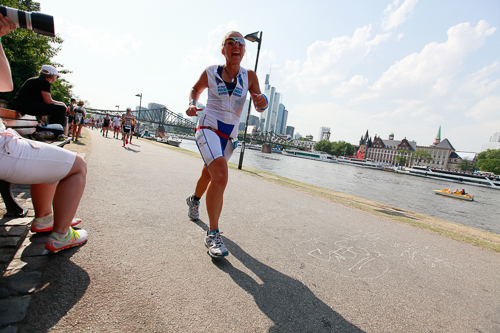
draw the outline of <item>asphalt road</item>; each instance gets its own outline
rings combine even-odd
[[[97,130],[91,131],[91,152],[87,155],[88,167],[87,186],[78,213],[83,220],[81,227],[90,232],[87,245],[49,256],[48,264],[43,268],[41,289],[34,294],[25,320],[18,325],[19,332],[102,332],[423,332],[500,332],[500,254],[443,237],[297,191],[285,188],[248,173],[231,170],[220,225],[230,255],[226,259],[216,260],[209,257],[203,242],[208,220],[203,199],[199,222],[188,220],[185,198],[192,193],[203,163],[199,158],[134,138],[134,144],[122,149],[120,140],[102,137]]]

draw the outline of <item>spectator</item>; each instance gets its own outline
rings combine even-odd
[[[51,91],[51,84],[55,82],[58,78],[58,74],[57,69],[50,65],[43,65],[40,71],[40,75],[26,80],[14,98],[11,107],[20,113],[32,115],[39,117],[48,115],[50,116],[49,123],[54,124],[59,124],[64,126],[67,107],[64,103],[52,100]]]
[[[76,142],[78,142],[78,138],[80,137],[82,127],[83,127],[85,120],[86,115],[86,111],[83,107],[84,103],[83,101],[79,101],[77,105],[78,105],[75,109],[74,124],[73,129],[72,140]],[[75,138],[75,134],[76,136],[76,141]]]
[[[70,105],[69,103],[67,107],[68,125],[68,133],[72,133],[73,131],[74,114],[74,110],[76,101],[74,98],[71,98],[71,100]]]
[[[45,248],[53,252],[80,245],[86,242],[88,237],[85,230],[75,230],[71,227],[79,223],[81,219],[73,219],[84,191],[87,171],[86,162],[79,156],[74,153],[62,148],[43,143],[22,138],[18,133],[11,129],[6,129],[2,120],[0,118],[0,179],[13,183],[24,184],[31,184],[31,195],[35,213],[35,217],[32,222],[31,230],[35,232],[52,231],[46,243]],[[12,90],[12,81],[10,67],[0,43],[0,91],[4,92]],[[15,29],[15,25],[6,17],[0,16],[0,37]]]

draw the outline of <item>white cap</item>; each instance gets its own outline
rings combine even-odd
[[[131,108],[129,107],[125,109],[128,111],[131,111]]]
[[[53,75],[58,75],[58,72],[56,68],[50,65],[43,65],[41,70],[40,73],[40,74]]]

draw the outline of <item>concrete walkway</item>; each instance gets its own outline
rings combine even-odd
[[[185,199],[192,192],[203,163],[198,157],[146,141],[134,139],[134,144],[122,149],[120,140],[103,137],[95,130],[90,132],[92,144],[88,160],[87,187],[77,215],[83,219],[81,226],[89,232],[89,242],[81,247],[46,256],[46,263],[37,269],[41,277],[36,292],[31,295],[25,318],[5,330],[24,332],[40,331],[63,332],[99,331],[114,332],[492,332],[500,332],[500,254],[444,237],[284,187],[248,173],[231,169],[220,225],[230,256],[221,260],[210,259],[202,240],[208,221],[203,199],[199,222],[188,220]]]

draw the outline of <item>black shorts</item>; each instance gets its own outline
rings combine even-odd
[[[122,130],[124,134],[130,134],[131,132],[131,127],[129,126],[122,126]]]

